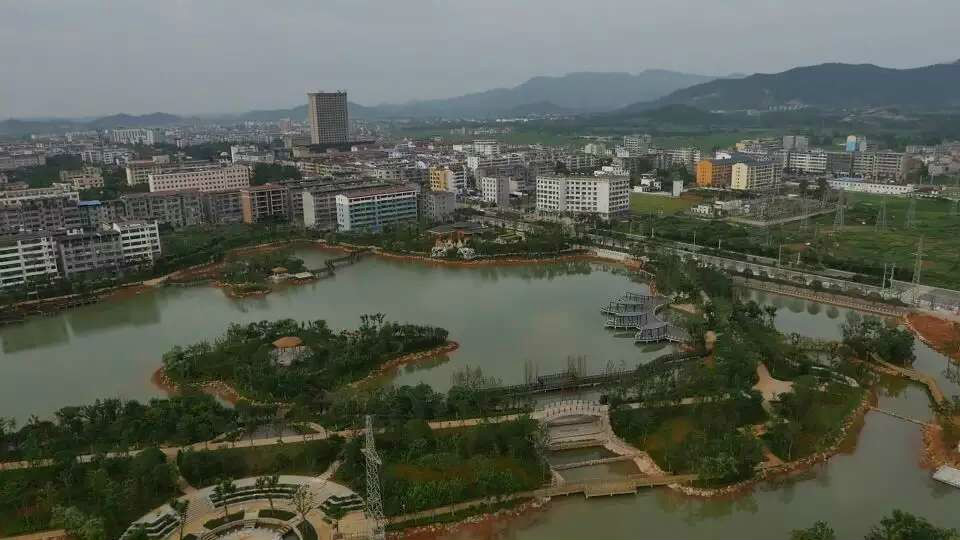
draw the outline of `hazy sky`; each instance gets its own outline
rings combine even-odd
[[[659,68],[707,74],[773,72],[801,65],[835,61],[910,67],[960,58],[960,0],[723,0],[313,0],[0,0],[0,118],[63,115],[75,116],[162,111],[176,113],[237,112],[259,108],[279,108],[302,104],[308,90],[348,89],[351,101],[367,104],[449,96],[519,83],[534,75],[557,75],[573,71],[636,71]]]

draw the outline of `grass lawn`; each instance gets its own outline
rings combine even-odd
[[[631,213],[642,215],[656,213],[661,210],[666,214],[676,214],[684,211],[703,202],[703,197],[699,195],[688,193],[683,194],[678,198],[668,196],[652,195],[632,193],[630,201]]]
[[[836,232],[832,231],[833,216],[825,216],[817,220],[821,227],[821,235],[815,245],[822,253],[838,258],[862,261],[873,261],[882,268],[883,263],[895,263],[898,269],[897,278],[908,282],[912,277],[916,248],[922,236],[924,243],[924,264],[921,276],[921,283],[955,289],[960,288],[960,239],[957,233],[960,229],[960,217],[950,215],[951,202],[920,198],[916,204],[916,227],[906,228],[906,218],[910,202],[909,198],[860,194],[849,194],[844,228]],[[885,231],[877,231],[875,225],[878,212],[884,200],[886,201],[887,227]]]

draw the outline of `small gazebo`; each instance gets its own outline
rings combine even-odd
[[[271,352],[274,359],[279,365],[288,366],[294,361],[298,359],[305,353],[307,348],[304,346],[301,338],[294,336],[288,336],[279,338],[272,343],[274,348]]]

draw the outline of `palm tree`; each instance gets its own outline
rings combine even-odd
[[[187,499],[173,499],[169,504],[176,514],[179,520],[179,540],[183,540],[183,533],[186,523],[187,513],[190,501]]]
[[[224,517],[226,518],[229,514],[228,497],[237,491],[237,488],[235,484],[232,480],[223,479],[213,488],[213,495],[223,503],[224,511]]]
[[[273,499],[274,491],[279,484],[279,475],[271,475],[269,476],[261,476],[256,479],[256,488],[265,494],[272,511],[274,508]]]

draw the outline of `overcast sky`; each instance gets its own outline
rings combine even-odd
[[[723,0],[449,0],[0,0],[0,118],[34,116],[88,116],[124,112],[219,113],[294,106],[304,102],[307,90],[347,89],[351,101],[367,105],[447,96],[517,84],[535,75],[557,75],[574,71],[639,71],[657,68],[707,74],[774,72],[797,66],[832,61],[911,67],[960,58],[960,0]]]

